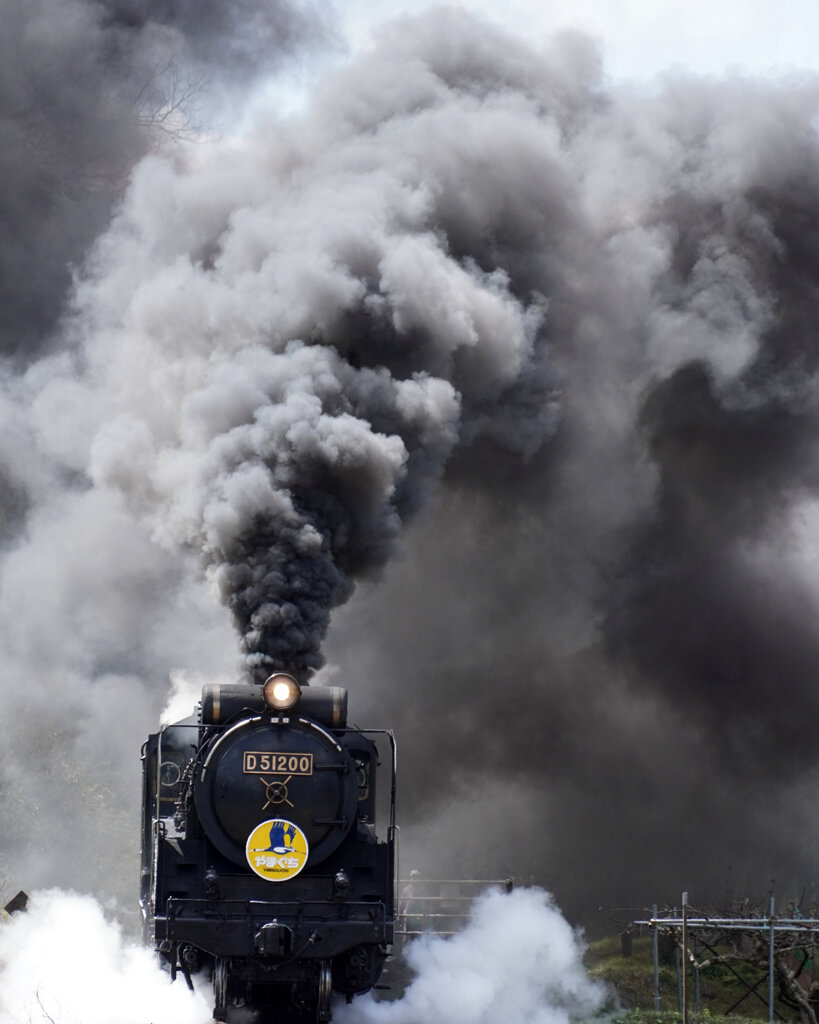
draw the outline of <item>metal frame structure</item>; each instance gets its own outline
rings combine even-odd
[[[633,921],[632,925],[649,927],[652,931],[654,971],[654,1009],[660,1009],[658,936],[661,930],[673,934],[682,948],[683,962],[690,961],[697,972],[700,968],[695,958],[688,953],[689,936],[712,951],[719,942],[719,938],[706,941],[703,934],[757,933],[768,936],[768,1020],[772,1024],[775,1014],[775,956],[777,935],[819,937],[819,918],[799,916],[775,916],[775,899],[770,897],[769,914],[743,917],[724,917],[689,913],[688,894],[683,892],[681,911],[678,915],[676,908],[660,916],[654,904],[651,918]],[[681,969],[680,1002],[684,1024],[688,1021],[688,1001],[685,981],[687,972]],[[755,986],[748,984],[738,973],[734,972],[748,989],[741,999],[751,994],[759,995]]]
[[[405,942],[424,933],[431,933],[445,937],[456,934],[468,920],[472,903],[487,889],[500,888],[510,891],[515,887],[514,879],[510,877],[502,879],[401,879],[398,884],[399,894],[397,908],[395,934]],[[404,888],[410,884],[416,885],[419,891],[404,895]],[[405,913],[405,901],[412,901],[413,913]],[[409,926],[417,921],[417,927]]]

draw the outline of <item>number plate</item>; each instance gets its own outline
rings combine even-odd
[[[313,775],[313,753],[285,753],[250,751],[245,751],[243,759],[243,772],[247,774],[264,774]]]

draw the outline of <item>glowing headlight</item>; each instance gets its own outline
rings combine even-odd
[[[301,688],[295,679],[286,673],[275,673],[268,678],[264,685],[263,693],[265,702],[269,708],[277,710],[288,710],[296,704],[301,694]]]

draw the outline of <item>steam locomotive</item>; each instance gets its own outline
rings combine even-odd
[[[191,988],[193,974],[212,978],[215,1020],[222,1022],[321,1022],[330,1020],[332,991],[351,998],[376,984],[393,937],[395,906],[395,745],[392,732],[347,727],[347,691],[339,687],[302,687],[287,673],[275,673],[261,686],[250,683],[204,686],[198,712],[149,736],[143,748],[143,792],[141,906],[145,941],[154,945],[174,979],[180,971]],[[376,792],[381,756],[389,770],[389,791]]]

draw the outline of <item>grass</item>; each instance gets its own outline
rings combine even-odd
[[[615,994],[616,1009],[612,1018],[615,1024],[682,1024],[682,1016],[678,1007],[678,984],[673,949],[665,949],[659,965],[660,1011],[655,1010],[652,941],[650,937],[632,939],[632,956],[623,957],[620,936],[591,943],[584,958],[590,977],[606,982]],[[726,966],[717,965],[700,970],[698,987],[692,969],[687,980],[689,1024],[752,1024],[768,1020],[767,977],[760,984],[756,994],[750,994],[743,979],[753,986],[763,975],[749,964],[735,963],[733,974]],[[776,1007],[786,1020],[798,1020],[798,1012],[777,1002]]]
[[[677,1011],[647,1011],[639,1009],[632,1009],[615,1015],[611,1018],[612,1024],[683,1024],[683,1015]],[[707,1008],[698,1012],[692,1012],[688,1014],[689,1024],[759,1024],[759,1018],[750,1017],[734,1014],[727,1016],[719,1014],[712,1014]]]

